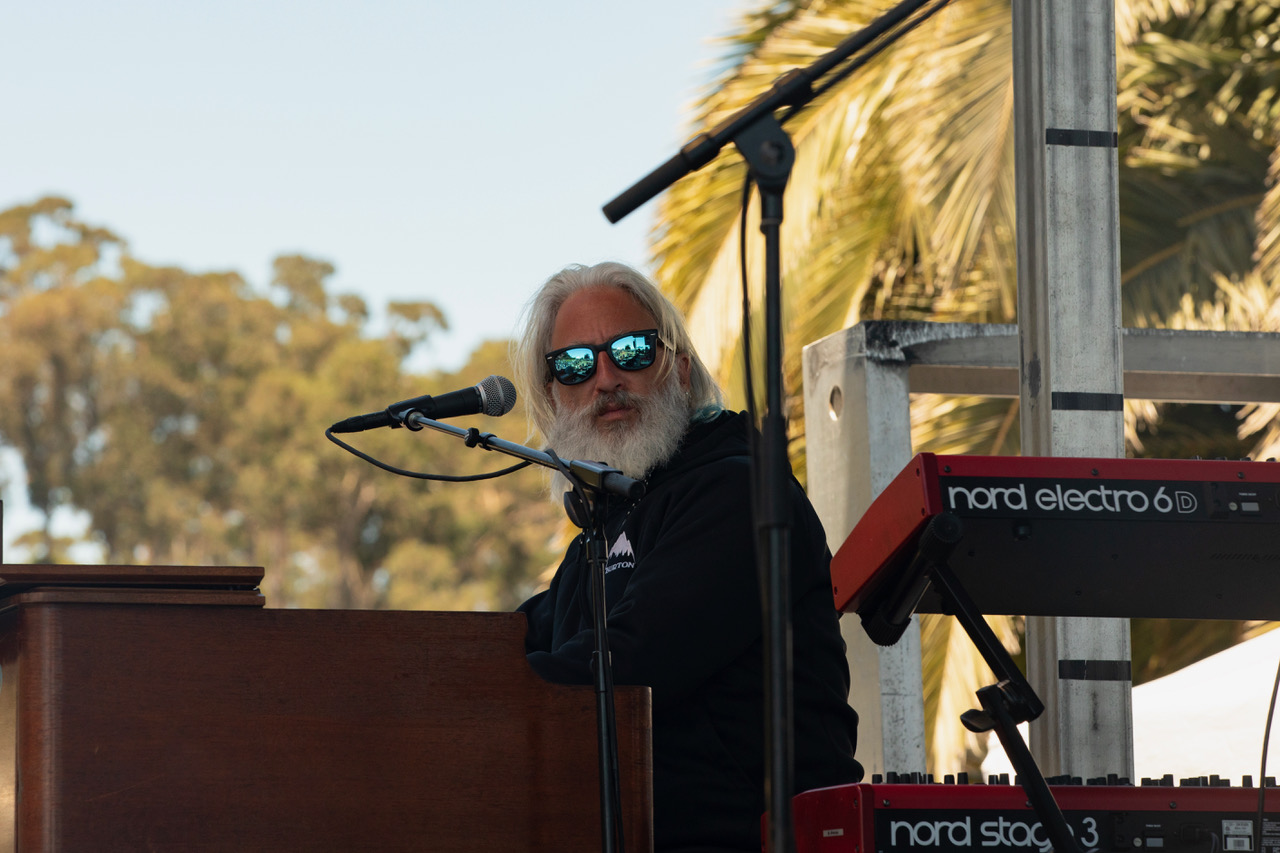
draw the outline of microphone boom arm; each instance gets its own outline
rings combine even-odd
[[[486,450],[499,452],[540,466],[559,471],[564,466],[589,489],[636,500],[644,493],[644,482],[627,477],[618,470],[598,463],[579,460],[562,462],[545,452],[499,438],[491,433],[483,433],[475,428],[464,429],[426,417],[417,411],[411,411],[405,418],[405,426],[414,431],[426,427],[460,438],[469,447],[479,447]]]
[[[603,206],[602,211],[609,222],[615,224],[684,176],[700,169],[715,159],[722,149],[756,122],[784,107],[788,109],[779,121],[783,123],[819,95],[924,19],[946,5],[950,0],[902,0],[898,4],[849,37],[809,66],[794,68],[775,79],[770,88],[744,107],[711,129],[698,133],[673,156]],[[909,18],[930,1],[935,6],[912,24]],[[865,57],[855,56],[869,46],[873,47]],[[874,44],[885,35],[887,40]]]

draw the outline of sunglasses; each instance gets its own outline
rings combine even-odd
[[[597,365],[597,353],[605,352],[616,367],[625,371],[640,371],[654,364],[659,339],[656,329],[624,333],[600,345],[576,345],[553,351],[545,356],[553,377],[563,385],[574,385],[586,381],[595,373]]]

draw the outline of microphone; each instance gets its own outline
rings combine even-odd
[[[425,395],[394,403],[382,411],[351,417],[332,425],[329,430],[335,433],[351,433],[384,427],[399,428],[413,411],[429,418],[439,419],[478,414],[496,417],[510,413],[516,402],[516,391],[511,381],[502,376],[491,375],[475,386],[435,396]]]

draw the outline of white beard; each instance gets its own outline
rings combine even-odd
[[[673,371],[660,389],[650,397],[623,391],[602,395],[580,410],[568,411],[558,398],[559,385],[551,391],[556,398],[558,414],[546,437],[550,446],[561,459],[601,462],[616,468],[630,478],[641,480],[653,469],[669,460],[675,453],[689,425],[692,413],[688,392],[680,385],[677,373]],[[634,423],[599,424],[595,418],[610,406],[623,405],[635,409],[639,416]],[[551,495],[553,502],[559,502],[561,492],[570,486],[561,474],[552,478]]]

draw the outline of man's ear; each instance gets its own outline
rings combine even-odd
[[[677,356],[677,368],[679,372],[680,382],[682,388],[687,391],[691,388],[690,380],[691,366],[691,360],[687,354],[682,353]]]

